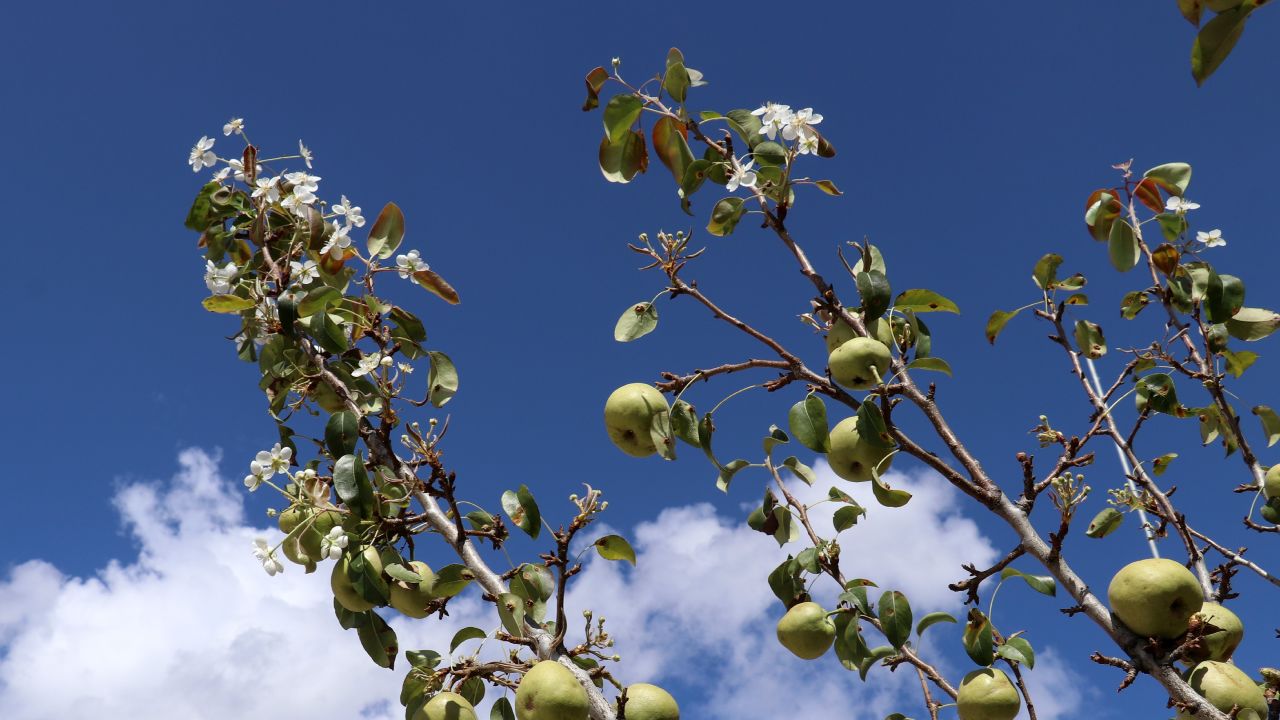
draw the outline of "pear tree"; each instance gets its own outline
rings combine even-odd
[[[1029,302],[988,316],[984,339],[992,344],[1011,322],[1040,322],[1091,413],[1080,418],[1031,420],[1038,448],[1018,449],[1012,463],[979,459],[966,443],[967,432],[942,407],[953,372],[929,327],[960,308],[938,290],[890,284],[891,245],[806,242],[790,221],[811,203],[839,201],[837,150],[814,109],[778,104],[695,110],[702,75],[674,48],[652,73],[632,83],[617,60],[587,73],[585,111],[603,110],[597,160],[605,181],[626,185],[648,172],[651,151],[669,174],[690,229],[644,232],[630,246],[654,278],[652,297],[626,305],[613,330],[617,342],[639,342],[658,332],[659,301],[698,308],[726,333],[742,333],[759,351],[750,357],[697,357],[646,382],[626,377],[604,402],[604,439],[638,462],[669,462],[725,492],[761,499],[744,523],[790,553],[762,582],[776,595],[777,641],[801,662],[836,663],[855,682],[876,682],[886,667],[918,677],[920,701],[892,716],[1002,720],[1036,709],[1025,675],[1034,672],[1036,630],[995,625],[995,599],[1004,584],[1071,603],[1067,613],[1104,648],[1083,659],[1118,669],[1122,690],[1146,675],[1181,717],[1260,719],[1279,710],[1280,670],[1236,667],[1229,661],[1238,647],[1257,641],[1230,607],[1233,577],[1246,572],[1276,586],[1280,580],[1231,541],[1210,536],[1162,480],[1177,454],[1147,457],[1134,446],[1154,418],[1196,426],[1201,442],[1221,444],[1236,481],[1244,530],[1265,542],[1280,532],[1280,474],[1262,456],[1280,437],[1280,416],[1263,403],[1251,406],[1262,430],[1245,422],[1234,384],[1260,357],[1250,348],[1280,327],[1280,313],[1246,303],[1244,283],[1219,261],[1222,232],[1194,226],[1190,165],[1172,161],[1139,173],[1129,161],[1114,165],[1101,188],[1085,193],[1082,238],[1132,284],[1132,291],[1108,302],[1085,294],[1086,275],[1061,273],[1064,256],[1048,251],[1030,270],[1030,282],[1010,286]],[[604,619],[587,610],[582,626],[566,617],[566,590],[583,568],[575,542],[609,507],[598,488],[542,504],[524,484],[492,497],[475,496],[445,458],[449,420],[439,412],[460,393],[460,372],[446,351],[428,345],[423,311],[391,301],[385,282],[415,285],[449,306],[462,296],[416,249],[405,249],[406,216],[390,202],[371,221],[345,196],[322,193],[309,149],[266,157],[238,118],[223,127],[231,155],[203,136],[188,158],[193,171],[212,170],[186,216],[205,261],[206,310],[227,316],[236,356],[255,366],[277,437],[249,463],[246,490],[273,492],[280,536],[255,540],[253,552],[266,572],[328,572],[335,618],[377,665],[405,672],[400,700],[407,720],[473,719],[489,695],[494,719],[533,720],[680,720],[677,699],[663,687],[628,681]],[[841,545],[855,542],[862,516],[896,512],[913,498],[886,475],[890,467],[935,473],[959,491],[974,513],[986,513],[1007,527],[1015,541],[992,566],[963,565],[945,582],[968,606],[963,617],[913,604],[903,591],[879,585]],[[750,232],[770,238],[813,291],[792,301],[810,342],[796,344],[731,308],[694,272],[733,253],[731,236]],[[1063,543],[1073,531],[1101,548],[1127,519],[1166,558],[1136,558],[1113,578],[1085,578],[1069,561]],[[440,621],[463,593],[481,597],[492,609],[491,626],[459,628],[448,648],[402,649],[387,619],[393,612],[426,622]],[[729,459],[715,420],[733,414],[732,398],[753,391],[779,399],[756,455]],[[812,457],[822,455],[842,482],[869,483],[875,507],[863,507],[837,482],[820,501],[837,507],[829,528],[793,490],[819,481]],[[937,623],[957,623],[969,672],[949,679],[920,639]],[[1154,343],[1125,349],[1108,344],[1096,307],[1117,308],[1125,323],[1151,322]],[[636,563],[626,538],[607,534],[587,546],[605,560]],[[1089,470],[1101,450],[1118,453],[1126,473],[1119,479]],[[517,530],[544,548],[526,559],[513,558],[508,541]],[[1102,382],[1093,362],[1110,353],[1123,359],[1118,373]],[[1113,410],[1127,400],[1138,419],[1126,428]],[[753,378],[748,386],[719,391],[729,376]],[[1247,2],[1210,11],[1246,13],[1262,3]]]

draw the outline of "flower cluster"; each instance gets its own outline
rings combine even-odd
[[[814,113],[812,108],[805,108],[795,112],[787,105],[767,102],[751,113],[760,117],[762,125],[759,133],[765,136],[774,141],[780,132],[784,140],[791,142],[799,140],[803,141],[796,147],[801,154],[816,153],[818,136],[812,126],[819,124],[823,119],[822,115]],[[805,141],[810,141],[807,150]]]
[[[256,491],[261,484],[278,473],[287,474],[292,456],[292,449],[288,447],[282,447],[281,443],[276,443],[270,451],[260,451],[250,463],[250,474],[244,478],[244,484],[251,491]]]
[[[1166,211],[1174,213],[1180,216],[1185,216],[1188,212],[1201,208],[1199,204],[1182,197],[1174,196],[1168,199],[1166,203]],[[1225,246],[1226,242],[1220,229],[1214,229],[1207,232],[1203,231],[1196,232],[1196,240],[1201,243],[1207,248]]]

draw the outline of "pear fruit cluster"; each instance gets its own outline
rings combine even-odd
[[[960,720],[1013,720],[1017,715],[1021,706],[1021,699],[1018,691],[1007,675],[1000,669],[987,667],[970,672],[963,679],[957,691],[957,707]]]
[[[868,390],[874,387],[887,377],[892,358],[888,347],[878,340],[870,337],[854,337],[839,345],[829,353],[828,363],[832,379],[837,383],[845,387],[856,390]]]
[[[425,562],[417,561],[408,562],[406,567],[422,577],[422,582],[414,584],[388,577],[384,571],[387,564],[402,562],[397,553],[388,548],[381,552],[373,546],[366,546],[353,551],[359,553],[365,564],[364,574],[366,581],[377,586],[378,594],[388,599],[385,603],[408,617],[420,619],[428,615],[427,607],[434,598],[435,574]],[[379,604],[369,600],[355,587],[350,575],[352,552],[346,552],[334,565],[331,576],[331,589],[338,604],[352,612],[364,612],[372,609]]]
[[[802,602],[790,608],[778,622],[776,631],[779,642],[796,656],[808,660],[817,659],[826,653],[834,643],[836,629],[833,621],[819,604],[814,602]]]
[[[669,412],[669,407],[662,393],[652,386],[642,383],[631,383],[616,389],[607,399],[604,411],[605,424],[611,441],[624,452],[635,457],[646,457],[658,451],[651,433],[651,429],[655,416]]]
[[[537,663],[526,673],[518,685],[515,696],[515,712],[518,720],[588,720],[589,708],[587,695],[575,676],[567,667],[553,660],[544,660]],[[632,714],[628,705],[628,718]]]
[[[1249,676],[1234,665],[1226,662],[1206,661],[1198,664],[1191,670],[1186,679],[1189,685],[1214,707],[1223,712],[1229,712],[1237,705],[1241,709],[1235,717],[1239,720],[1265,720],[1267,716],[1267,703],[1262,689]],[[1180,710],[1176,718],[1187,719],[1195,717]]]

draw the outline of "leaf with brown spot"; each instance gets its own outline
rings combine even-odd
[[[457,304],[461,301],[458,293],[450,284],[434,271],[428,269],[418,271],[413,274],[414,279],[424,288],[451,304]]]

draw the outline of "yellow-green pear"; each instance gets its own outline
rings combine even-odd
[[[627,454],[637,457],[644,457],[654,454],[657,449],[649,432],[654,415],[669,411],[666,400],[656,388],[643,383],[631,383],[618,388],[607,398],[604,414],[605,423],[611,441]]]
[[[1188,657],[1194,662],[1209,660],[1216,661],[1224,661],[1230,658],[1243,639],[1244,628],[1240,618],[1230,610],[1216,602],[1205,602],[1200,610],[1194,617],[1220,629],[1204,634],[1201,639],[1202,647],[1188,652]]]
[[[1017,689],[1002,670],[994,668],[983,668],[969,673],[963,678],[957,693],[957,707],[960,720],[1013,720],[1020,710],[1021,699]]]
[[[836,629],[834,623],[821,606],[814,602],[804,602],[793,606],[778,622],[776,631],[779,642],[799,658],[810,660],[821,657],[834,643]]]
[[[626,691],[627,699],[625,706],[625,717],[629,720],[679,720],[680,716],[678,705],[673,697],[666,691],[660,687],[646,683],[636,683],[627,687]]]
[[[331,577],[331,588],[338,603],[346,609],[352,612],[362,612],[367,611],[375,607],[375,603],[368,601],[356,590],[348,576],[351,553],[347,552],[334,565]],[[359,550],[364,560],[376,574],[380,577],[383,565],[376,548],[369,546]]]
[[[1186,632],[1191,616],[1200,610],[1204,602],[1202,590],[1195,576],[1183,565],[1173,560],[1149,558],[1130,563],[1120,570],[1113,578],[1107,591],[1112,612],[1125,626],[1140,636],[1170,639],[1177,638]]]
[[[323,559],[321,551],[321,542],[325,534],[333,527],[341,523],[341,513],[330,510],[317,513],[314,508],[295,504],[279,515],[278,522],[279,528],[286,536],[281,548],[286,557],[297,564],[314,566],[316,562]],[[300,525],[314,515],[315,517],[305,529],[298,530]]]
[[[415,585],[394,579],[390,584],[390,605],[398,611],[407,616],[418,619],[425,618],[429,613],[427,606],[434,598],[432,592],[435,582],[435,575],[431,569],[426,563],[419,561],[412,561],[406,566],[423,578],[423,582]]]
[[[425,705],[414,714],[413,720],[479,720],[474,708],[465,698],[458,694],[446,691],[438,693]]]
[[[551,660],[543,660],[534,665],[523,677],[517,687],[515,707],[518,720],[587,720],[589,711],[588,699],[586,693],[572,672],[562,664]]]
[[[1241,708],[1236,720],[1264,720],[1267,716],[1267,704],[1262,689],[1249,676],[1234,665],[1226,662],[1206,661],[1195,666],[1187,676],[1187,683],[1219,711],[1228,712],[1237,704]],[[1193,718],[1191,714],[1179,711],[1177,715],[1178,719]]]
[[[856,337],[842,344],[829,354],[829,366],[832,379],[840,385],[857,390],[866,390],[876,386],[878,382],[886,378],[892,359],[888,347],[877,340],[866,337]]]
[[[1264,495],[1267,500],[1280,498],[1280,463],[1271,467],[1264,476]]]
[[[837,318],[830,326],[825,341],[828,354],[833,352],[844,343],[857,337],[855,331],[846,323],[842,320]]]
[[[894,449],[878,447],[862,439],[857,430],[857,417],[850,417],[840,422],[831,430],[827,460],[833,471],[841,478],[855,482],[869,481],[873,479],[872,470],[876,469],[879,474],[886,472],[891,464],[890,452]]]

